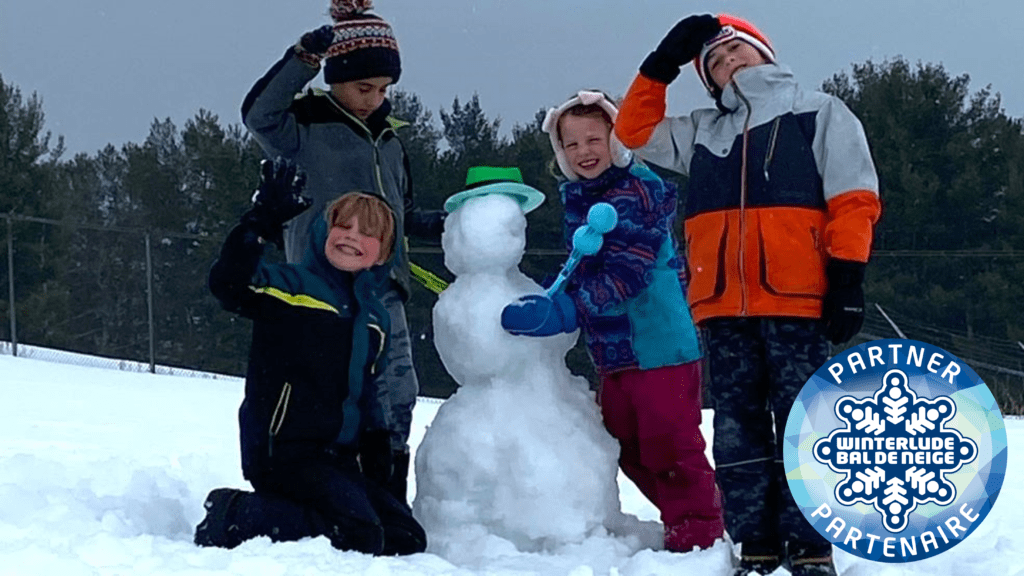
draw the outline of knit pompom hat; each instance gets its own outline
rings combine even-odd
[[[565,177],[571,181],[578,181],[579,177],[572,168],[567,159],[559,137],[558,123],[563,114],[573,107],[580,105],[597,105],[607,114],[613,125],[617,117],[617,109],[607,96],[600,92],[583,90],[558,107],[549,109],[542,124],[542,131],[548,133],[558,166]],[[612,164],[619,167],[627,167],[632,157],[631,151],[622,144],[611,129],[609,140]]]
[[[720,14],[718,18],[722,27],[721,31],[705,43],[700,53],[693,62],[699,77],[711,96],[717,100],[721,94],[721,88],[717,87],[711,79],[707,71],[707,61],[711,51],[718,46],[734,39],[739,39],[755,47],[768,62],[775,62],[775,53],[769,40],[764,34],[750,23],[740,18],[725,14]]]
[[[331,84],[382,76],[391,77],[393,83],[397,83],[402,72],[397,41],[391,26],[378,16],[366,12],[374,7],[372,0],[331,0],[331,16],[333,20],[334,42],[325,54],[324,79],[326,83]]]

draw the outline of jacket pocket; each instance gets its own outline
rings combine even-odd
[[[725,255],[729,232],[726,213],[719,211],[695,216],[686,221],[687,262],[690,279],[687,296],[690,303],[695,303],[721,296],[725,290]]]
[[[760,214],[759,231],[762,256],[761,280],[767,290],[775,294],[811,297],[822,296],[826,287],[824,272],[824,257],[821,238],[825,217],[817,211],[801,209],[771,209]]]
[[[286,417],[291,397],[292,388],[291,384],[286,382],[283,386],[276,405],[271,417],[268,433],[268,454],[273,456],[273,443],[281,428]]]

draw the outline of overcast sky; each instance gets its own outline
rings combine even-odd
[[[733,13],[754,22],[773,41],[779,60],[791,66],[801,83],[814,88],[837,72],[850,71],[851,64],[902,56],[908,60],[943,64],[952,75],[970,74],[972,93],[988,85],[1001,94],[1005,112],[1014,117],[1024,117],[1024,4],[1019,0],[766,0],[689,2],[677,0],[375,0],[375,10],[394,26],[402,52],[403,72],[399,87],[418,95],[437,120],[439,108],[449,109],[455,96],[464,102],[476,92],[487,115],[501,118],[504,134],[514,125],[528,123],[537,110],[558,104],[579,88],[598,88],[622,96],[642,59],[678,19],[694,12]],[[0,0],[0,76],[28,96],[35,91],[42,99],[48,131],[65,136],[69,153],[94,152],[109,143],[143,142],[154,118],[170,118],[180,127],[202,107],[218,115],[224,124],[240,123],[240,104],[249,88],[303,32],[329,22],[327,0]],[[669,113],[681,113],[710,104],[689,66],[670,89]]]

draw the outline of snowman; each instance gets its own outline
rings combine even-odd
[[[546,337],[512,336],[502,328],[500,318],[504,308],[524,295],[544,293],[543,289],[518,269],[525,250],[526,214],[545,199],[540,192],[523,184],[517,168],[476,167],[470,170],[466,190],[449,198],[442,244],[445,265],[457,278],[441,293],[433,311],[434,341],[441,360],[460,387],[439,409],[416,452],[415,465],[417,487],[413,512],[429,534],[431,551],[453,560],[467,543],[527,551],[543,551],[578,542],[620,523],[621,517],[617,478],[618,445],[604,428],[586,379],[572,375],[565,364],[565,355],[575,343],[579,331]]]

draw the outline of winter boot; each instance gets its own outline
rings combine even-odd
[[[755,542],[744,542],[741,547],[742,552],[738,564],[734,569],[733,576],[766,576],[777,570],[782,564],[781,546],[775,543]]]
[[[199,546],[210,547],[233,548],[238,546],[243,540],[239,535],[237,525],[233,525],[233,506],[238,497],[244,493],[240,490],[228,488],[219,488],[211,491],[204,502],[206,517],[197,525],[194,537],[194,543]]]
[[[679,523],[664,527],[664,546],[667,551],[686,553],[692,551],[695,547],[702,550],[712,547],[717,539],[722,538],[724,534],[724,528],[722,518],[710,518],[693,517],[684,519]]]
[[[811,562],[803,564],[797,564],[792,566],[790,570],[791,576],[838,576],[837,571],[832,560],[822,562]]]
[[[791,543],[788,561],[788,568],[792,576],[837,576],[837,571],[833,562],[831,544],[804,545]]]
[[[231,549],[250,539],[268,536],[273,542],[294,541],[304,538],[331,534],[327,524],[319,513],[300,504],[275,496],[227,488],[217,488],[209,494],[204,504],[208,516],[197,526],[194,541],[198,546],[210,546]]]
[[[260,537],[268,537],[274,542],[296,541],[305,538],[329,534],[328,525],[318,512],[310,507],[273,494],[260,492],[245,492],[234,501],[234,510],[233,525],[244,540]]]

